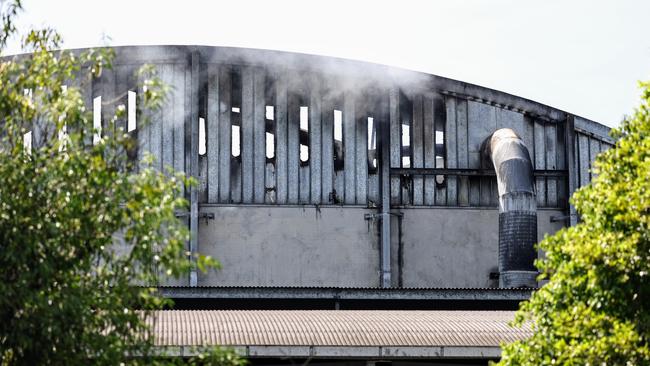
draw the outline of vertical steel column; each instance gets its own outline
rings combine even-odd
[[[189,120],[185,121],[190,133],[189,146],[185,150],[189,155],[189,169],[190,175],[197,183],[199,178],[198,135],[198,129],[199,89],[199,53],[195,50],[191,52],[190,61],[190,87],[189,96],[190,102]],[[192,266],[189,281],[190,286],[198,286],[196,266],[196,255],[198,251],[198,187],[193,185],[189,187],[190,191],[190,238],[189,247],[191,255]]]
[[[568,115],[566,120],[565,129],[565,152],[566,165],[568,173],[567,177],[568,193],[568,198],[569,200],[577,188],[576,179],[577,181],[577,176],[575,156],[575,139],[574,116]],[[568,212],[570,220],[570,226],[573,226],[577,224],[577,213],[575,207],[569,203]]]
[[[391,189],[390,182],[390,121],[388,109],[389,101],[388,95],[386,95],[381,112],[381,117],[378,123],[378,130],[377,147],[380,152],[378,161],[379,165],[379,192],[381,200],[380,209],[381,224],[380,237],[380,259],[381,275],[380,279],[381,287],[386,288],[391,287],[391,259],[390,255],[391,251],[390,208]]]

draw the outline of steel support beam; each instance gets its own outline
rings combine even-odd
[[[198,135],[199,107],[199,52],[193,51],[190,56],[189,64],[190,70],[189,97],[190,111],[185,122],[189,132],[189,148],[185,149],[187,155],[189,153],[189,174],[197,183],[199,179],[199,162],[198,149],[199,139]],[[191,254],[192,267],[190,271],[189,282],[190,286],[197,286],[198,282],[196,264],[196,255],[198,251],[198,188],[195,184],[189,187],[190,205],[190,223],[189,221],[190,235],[189,250]]]
[[[495,170],[471,169],[429,168],[390,168],[390,175],[438,175],[461,176],[475,176],[479,177],[488,176],[496,176]],[[534,170],[532,174],[536,177],[564,177],[568,175],[568,170]]]
[[[381,287],[386,288],[391,287],[391,260],[390,256],[391,250],[391,244],[390,240],[391,236],[390,223],[391,223],[390,212],[390,177],[391,173],[390,164],[390,124],[389,111],[384,108],[381,113],[381,117],[378,125],[379,130],[377,142],[377,146],[380,152],[379,157],[379,164],[380,174],[379,179],[381,203],[379,208],[381,217],[380,244],[380,269],[381,267],[380,281]],[[382,103],[387,106],[390,103]]]
[[[326,288],[304,287],[159,287],[158,291],[163,297],[177,299],[298,299],[321,300],[452,300],[517,301],[527,300],[532,293],[533,289],[506,289],[502,288],[464,289],[441,289],[375,288]]]

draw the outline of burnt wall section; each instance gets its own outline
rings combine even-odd
[[[138,138],[137,158],[149,150],[156,158],[156,165],[195,174],[200,180],[199,203],[307,204],[358,204],[373,207],[379,200],[377,166],[373,165],[377,142],[372,131],[382,124],[390,123],[391,199],[393,206],[429,206],[496,207],[495,179],[485,172],[478,156],[480,142],[495,128],[513,128],[529,146],[536,173],[538,207],[566,208],[570,193],[591,179],[590,166],[595,154],[613,145],[605,126],[523,98],[455,80],[373,64],[333,58],[281,52],[221,47],[171,46],[115,47],[114,69],[106,71],[85,90],[89,108],[95,98],[101,97],[101,121],[104,133],[127,126],[126,120],[111,122],[110,118],[118,105],[128,106],[127,91],[137,92],[134,72],[144,63],[153,64],[164,82],[173,87],[162,110],[152,115],[152,125],[138,127],[132,134]],[[197,105],[199,118],[203,119],[206,151],[200,155],[197,172],[188,172],[193,159],[184,144],[191,140]]]
[[[202,144],[206,149],[199,155],[196,176],[200,182],[198,194],[200,204],[339,204],[377,206],[380,199],[377,128],[388,123],[390,130],[391,205],[395,207],[424,206],[497,207],[496,181],[479,158],[480,143],[496,128],[510,128],[520,135],[530,150],[535,172],[538,207],[567,208],[568,193],[590,180],[589,166],[594,154],[610,146],[607,128],[575,116],[574,146],[575,184],[569,183],[567,145],[569,114],[512,95],[440,77],[364,63],[323,57],[267,51],[211,47],[167,46],[162,47],[117,47],[114,70],[108,70],[93,83],[88,100],[102,96],[102,123],[105,131],[126,126],[126,121],[109,122],[109,117],[119,104],[128,105],[127,90],[137,91],[134,73],[144,63],[153,64],[164,82],[172,87],[167,103],[151,117],[152,123],[133,132],[139,142],[136,156],[142,157],[147,150],[156,157],[156,166],[189,172],[191,158],[185,144],[191,140],[196,107],[203,124]]]
[[[496,129],[510,128],[520,136],[530,151],[539,216],[538,238],[579,219],[567,202],[572,192],[592,179],[591,166],[596,154],[613,146],[605,126],[523,98],[447,78],[366,63],[325,57],[269,51],[216,47],[177,46],[117,47],[114,65],[84,90],[87,106],[98,107],[103,134],[132,128],[127,118],[110,121],[117,107],[132,108],[132,95],[138,96],[136,69],[145,64],[152,64],[163,81],[172,88],[162,109],[145,116],[151,119],[148,125],[137,122],[129,133],[139,142],[129,156],[139,160],[148,152],[153,154],[156,169],[170,167],[196,179],[199,186],[182,191],[191,204],[189,212],[178,212],[193,233],[186,250],[214,255],[224,264],[224,271],[177,280],[160,280],[163,285],[311,286],[410,287],[496,287],[498,244],[498,194],[494,170],[480,157],[480,144]]]

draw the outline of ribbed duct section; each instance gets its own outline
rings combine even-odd
[[[496,131],[484,142],[482,149],[483,156],[491,161],[496,172],[499,198],[499,279],[500,287],[536,287],[536,280],[537,272],[534,264],[537,254],[535,247],[537,240],[537,211],[532,162],[527,148],[520,137],[513,130],[504,128]]]

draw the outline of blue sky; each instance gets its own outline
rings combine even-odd
[[[624,114],[631,114],[638,101],[637,80],[650,79],[650,0],[512,1],[508,0],[422,1],[338,1],[252,1],[80,0],[24,0],[25,11],[18,22],[24,26],[53,26],[63,34],[66,47],[72,48],[102,45],[103,35],[110,36],[110,45],[187,44],[232,46],[282,50],[363,60],[431,73],[493,88],[531,99],[613,126],[617,126]],[[11,53],[19,51],[18,41],[14,41],[7,50]]]

